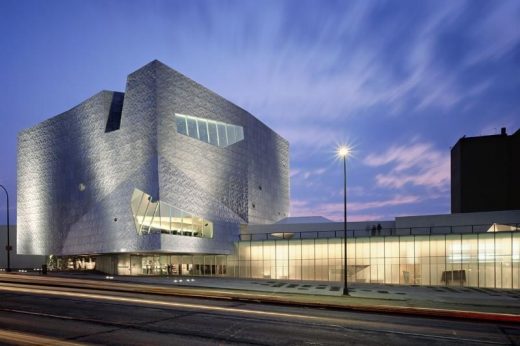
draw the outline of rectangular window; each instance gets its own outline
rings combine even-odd
[[[188,136],[192,137],[193,138],[199,138],[198,133],[196,120],[190,117],[187,118],[188,132]]]
[[[218,133],[219,145],[220,147],[224,147],[228,145],[228,143],[226,131],[226,125],[224,124],[218,123],[217,128],[218,126]]]
[[[216,123],[211,121],[208,121],[208,129],[209,143],[213,145],[218,146],[218,142],[217,127]]]
[[[227,133],[228,143],[235,143],[236,141],[235,130],[235,126],[233,125],[227,125]]]
[[[204,142],[209,143],[207,128],[207,123],[206,121],[201,119],[197,119],[198,131],[199,135],[199,139]]]
[[[176,118],[177,132],[182,134],[187,135],[187,130],[186,117],[181,115],[176,115]]]

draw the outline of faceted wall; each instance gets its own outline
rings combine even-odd
[[[154,127],[149,125],[153,120],[153,112],[140,112],[138,120],[145,119],[146,126],[122,126],[119,130],[106,132],[106,126],[115,93],[104,91],[66,112],[18,134],[18,254],[74,254],[116,252],[160,248],[159,237],[137,237],[129,205],[129,198],[135,186],[157,193],[157,172]],[[125,113],[127,121],[134,117],[131,111]]]
[[[288,143],[250,114],[159,62],[155,61],[129,75],[125,94],[103,91],[70,110],[20,133],[18,139],[18,252],[25,254],[51,254],[60,255],[139,252],[169,252],[230,254],[239,231],[239,223],[252,222],[258,223],[273,222],[287,215],[289,206]],[[214,222],[213,239],[208,239],[157,233],[137,235],[130,204],[134,189],[138,189],[161,201]],[[210,119],[244,127],[244,140],[222,148],[176,132],[175,113]]]

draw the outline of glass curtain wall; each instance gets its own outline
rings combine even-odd
[[[150,254],[148,255],[129,255],[130,267],[129,271],[119,271],[118,274],[123,275],[151,275],[158,276],[162,275],[177,276],[227,276],[235,273],[228,273],[228,255],[190,255]],[[127,255],[118,255],[118,263],[121,264]]]
[[[368,237],[349,238],[347,242],[348,282],[401,284],[406,285],[443,285],[519,289],[520,285],[520,232],[491,232],[493,233]],[[235,243],[237,256],[227,256],[227,275],[242,278],[336,281],[343,281],[343,238],[338,238],[303,239],[252,241],[242,241]]]

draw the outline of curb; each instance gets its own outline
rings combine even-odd
[[[201,292],[204,288],[192,286],[170,287],[121,282],[117,283],[91,279],[86,280],[73,278],[61,278],[64,282],[50,280],[45,277],[40,277],[35,281],[26,276],[10,276],[13,274],[0,274],[0,282],[24,284],[29,285],[43,285],[57,287],[80,289],[95,289],[115,292],[140,293],[167,296],[177,296],[181,297],[239,301],[251,303],[268,304],[295,307],[302,307],[359,312],[394,314],[432,318],[445,318],[469,321],[490,322],[499,322],[513,324],[520,324],[520,315],[511,314],[428,308],[414,307],[404,307],[384,305],[362,305],[309,302],[285,298],[268,297],[249,293],[223,291],[207,291]],[[101,281],[104,286],[98,285]],[[219,288],[210,288],[215,290]]]
[[[411,316],[434,318],[445,318],[469,321],[468,320],[484,322],[498,322],[516,324],[520,324],[520,315],[481,312],[458,310],[437,309],[433,308],[407,307],[401,307],[382,305],[359,305],[316,303],[307,302],[283,301],[268,299],[261,299],[256,302],[263,303],[292,306],[351,311],[360,312],[406,315]]]

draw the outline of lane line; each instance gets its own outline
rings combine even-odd
[[[41,336],[39,335],[22,332],[19,332],[7,330],[0,330],[0,343],[7,343],[13,345],[44,345],[67,346],[81,346],[86,344],[61,340],[54,338]]]
[[[212,306],[200,304],[169,302],[145,299],[113,296],[108,296],[91,293],[70,292],[62,291],[50,291],[41,289],[17,287],[8,287],[0,285],[0,291],[4,291],[16,293],[38,294],[52,296],[62,296],[73,298],[82,298],[96,300],[139,304],[153,306],[157,306],[175,308],[181,308],[241,314],[259,316],[293,319],[300,319],[318,322],[311,322],[318,325],[323,325],[325,320],[339,322],[345,322],[345,319],[312,316],[292,313],[285,313],[253,310],[231,307]],[[376,333],[385,333],[424,338],[433,338],[446,340],[503,345],[509,343],[498,342],[489,340],[473,339],[431,334],[414,333],[391,330],[381,330],[347,327],[336,324],[327,324],[329,326],[346,330],[351,330]],[[41,313],[26,312],[29,314],[39,314],[42,316],[61,318],[60,316]],[[78,320],[82,319],[65,316],[62,319]],[[129,327],[129,325],[121,324],[121,326]],[[22,311],[16,311],[19,313],[25,313]],[[91,322],[97,321],[93,319]]]

